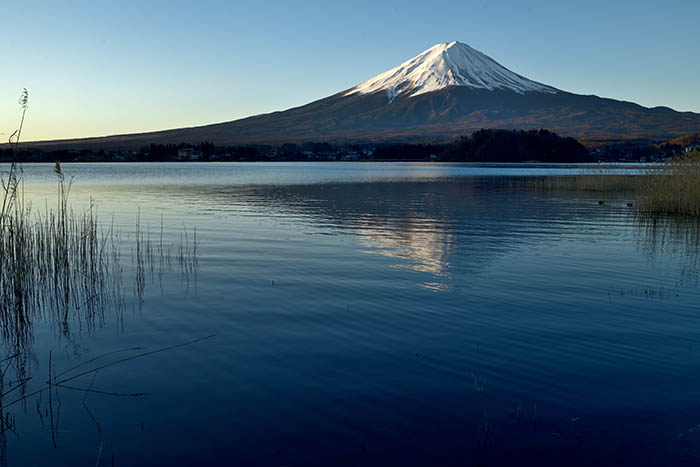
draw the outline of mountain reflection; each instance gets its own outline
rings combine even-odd
[[[454,286],[455,277],[463,277],[481,271],[499,257],[524,243],[538,241],[543,228],[546,232],[557,231],[565,220],[575,214],[557,205],[538,203],[509,191],[508,184],[493,179],[461,178],[436,181],[418,181],[227,187],[212,186],[200,191],[190,193],[198,202],[232,211],[237,215],[271,217],[282,220],[288,220],[307,228],[313,233],[356,236],[366,253],[396,259],[390,266],[425,274],[417,278],[421,286],[436,290],[446,290]]]
[[[408,264],[401,266],[421,272],[427,272],[437,276],[447,275],[451,246],[454,242],[453,236],[449,230],[449,225],[441,229],[425,226],[421,219],[413,219],[406,222],[399,228],[380,228],[370,225],[364,226],[358,225],[354,231],[362,238],[362,243],[368,247],[367,252],[384,256],[408,260]]]
[[[445,282],[450,276],[451,249],[456,242],[452,231],[453,225],[457,222],[452,201],[471,193],[461,184],[427,182],[413,183],[353,183],[252,188],[244,194],[244,203],[249,204],[254,211],[263,210],[279,215],[292,217],[309,227],[323,226],[324,232],[356,236],[366,253],[379,255],[396,260],[392,266],[432,275],[431,279],[425,282],[428,287],[440,289],[446,286]]]
[[[214,183],[198,185],[162,184],[141,187],[139,194],[145,206],[157,209],[169,209],[176,205],[181,212],[196,213],[198,226],[215,230],[235,228],[238,222],[221,218],[239,217],[270,220],[263,228],[271,228],[270,239],[300,231],[312,235],[336,235],[356,238],[358,249],[365,253],[389,259],[387,266],[416,273],[409,277],[422,287],[440,290],[468,286],[474,276],[481,274],[506,255],[541,245],[552,245],[561,239],[574,239],[583,246],[614,235],[631,236],[650,259],[674,257],[662,254],[670,248],[682,248],[683,276],[689,278],[698,274],[699,227],[678,219],[638,219],[624,200],[599,203],[597,198],[576,193],[552,195],[514,189],[513,180],[507,177],[479,177],[475,176],[434,179],[340,182],[305,184],[228,184]]]

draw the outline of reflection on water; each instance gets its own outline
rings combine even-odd
[[[631,211],[622,203],[600,206],[596,200],[564,199],[554,201],[545,197],[532,197],[513,192],[507,179],[470,177],[465,179],[447,177],[437,182],[430,180],[418,181],[265,186],[239,186],[232,188],[220,184],[191,191],[192,209],[210,209],[239,216],[271,218],[294,222],[311,230],[313,234],[354,236],[360,239],[361,251],[396,259],[392,267],[428,273],[418,285],[437,290],[448,290],[459,282],[466,274],[477,273],[501,256],[551,235],[574,235],[582,226],[600,233],[606,224],[627,224],[632,220]],[[164,187],[154,189],[153,196],[177,196],[182,187]]]
[[[421,285],[439,290],[450,287],[444,281],[449,275],[450,250],[455,241],[451,230],[455,219],[450,218],[451,200],[460,198],[467,202],[466,186],[452,183],[416,182],[397,183],[353,183],[255,188],[249,186],[242,197],[248,213],[266,212],[276,217],[297,217],[307,227],[325,226],[328,233],[335,235],[351,235],[358,238],[364,252],[398,260],[392,266],[431,274],[428,280]]]
[[[101,465],[146,465],[511,465],[534,459],[540,465],[693,465],[698,459],[700,412],[694,398],[700,390],[700,317],[697,313],[699,224],[681,219],[637,217],[624,201],[513,190],[508,176],[529,176],[518,169],[454,165],[238,164],[107,165],[64,166],[77,173],[73,197],[78,208],[95,198],[102,214],[112,215],[119,231],[121,313],[106,313],[93,327],[72,312],[67,333],[60,320],[32,319],[30,353],[7,349],[0,381],[5,411],[0,430],[7,442],[0,455],[12,465],[93,465],[101,452]],[[100,369],[59,386],[9,408],[7,404],[39,389],[70,368],[86,369],[215,334],[215,339]],[[180,265],[178,244],[191,251],[194,238],[183,235],[182,223],[197,228],[197,262]],[[26,194],[39,206],[54,194],[53,186],[38,183]],[[41,179],[37,165],[25,171],[30,180]],[[539,175],[553,168],[524,168]]]
[[[676,258],[679,265],[679,285],[697,287],[700,283],[700,219],[661,215],[646,215],[636,217],[635,231],[640,248],[655,264],[663,265],[671,257]]]
[[[0,466],[10,465],[7,453],[8,435],[20,436],[21,429],[12,413],[13,406],[20,407],[26,414],[28,407],[34,408],[42,426],[48,426],[53,447],[57,450],[61,401],[59,392],[73,391],[87,395],[91,393],[120,397],[139,397],[140,393],[119,393],[92,389],[99,370],[122,361],[105,363],[104,358],[116,353],[126,354],[124,362],[144,355],[134,354],[140,347],[106,353],[56,374],[52,349],[48,355],[48,381],[33,378],[33,367],[41,365],[34,349],[36,329],[46,325],[52,331],[50,336],[43,334],[43,338],[55,339],[64,346],[79,340],[82,333],[92,333],[104,327],[109,318],[123,332],[124,312],[129,302],[141,310],[147,283],[154,283],[157,277],[163,294],[163,277],[178,269],[182,283],[188,285],[191,278],[195,283],[198,267],[197,239],[184,230],[185,244],[164,244],[162,232],[157,246],[150,240],[150,232],[143,232],[137,215],[135,233],[126,241],[113,226],[100,225],[92,205],[80,215],[66,209],[57,212],[47,211],[44,217],[23,210],[22,205],[16,210],[17,214],[3,224],[0,248],[3,270],[0,280],[0,327],[2,342],[0,353]],[[133,277],[132,298],[123,283],[124,267],[120,262],[123,252],[131,250],[131,267],[128,277]],[[73,380],[92,374],[92,381],[88,388],[69,385]],[[90,417],[99,427],[99,423],[88,407],[84,396],[82,403]],[[93,362],[98,367],[88,370],[82,366]],[[40,342],[39,347],[46,348],[46,342]]]
[[[525,200],[511,200],[506,184],[489,182],[493,189],[484,192],[484,179],[458,180],[447,178],[438,182],[422,181],[265,186],[209,186],[190,191],[192,209],[209,209],[238,216],[271,218],[298,223],[316,234],[329,235],[347,235],[358,237],[364,252],[397,259],[391,266],[430,274],[421,285],[440,290],[449,289],[452,269],[451,256],[460,256],[459,269],[476,271],[521,241],[528,241],[522,229],[557,228],[557,208],[547,207]],[[177,196],[183,188],[166,186],[153,189],[152,196]],[[540,215],[546,210],[555,217],[540,225],[530,224],[531,219]]]
[[[366,227],[358,226],[356,233],[364,239],[363,243],[372,249],[367,252],[408,260],[408,264],[401,266],[423,272],[428,272],[436,276],[443,276],[448,274],[449,260],[450,253],[449,248],[453,241],[447,229],[426,229],[420,220],[406,222],[400,229],[395,226],[387,227]]]
[[[22,254],[32,254],[30,258],[21,259],[19,252],[1,251],[15,254],[16,262],[25,261],[20,272],[6,271],[0,279],[0,330],[4,349],[7,355],[31,355],[35,323],[46,322],[59,332],[61,337],[70,340],[73,325],[81,332],[90,332],[105,326],[108,316],[120,323],[128,303],[141,310],[146,284],[158,282],[162,293],[164,275],[177,271],[187,292],[191,282],[196,285],[198,266],[196,228],[191,234],[185,229],[181,235],[185,243],[163,244],[162,238],[156,246],[150,237],[150,232],[142,231],[137,217],[135,233],[123,239],[120,233],[99,224],[97,219],[91,219],[88,230],[79,230],[73,223],[76,219],[70,218],[71,226],[64,230],[62,246],[52,245],[53,237],[37,239],[37,243],[26,246]],[[124,287],[124,267],[121,263],[122,252],[130,252],[132,287]],[[48,228],[36,220],[37,231],[28,233],[39,235]],[[107,229],[101,238],[96,233],[98,228]],[[94,236],[86,237],[93,230]]]

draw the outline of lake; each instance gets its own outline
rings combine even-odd
[[[104,226],[113,228],[121,254],[118,281],[110,282],[115,299],[89,318],[79,311],[59,320],[46,306],[18,331],[4,327],[4,404],[42,388],[49,377],[103,367],[7,407],[0,456],[5,465],[199,465],[321,466],[336,465],[697,465],[700,461],[700,354],[699,229],[694,221],[639,217],[624,196],[604,200],[592,195],[533,191],[516,182],[524,177],[577,174],[582,169],[573,166],[370,163],[167,163],[159,164],[64,164],[63,173],[74,182],[69,195],[76,213],[94,203]],[[40,213],[56,205],[56,176],[51,164],[23,165],[25,199]],[[186,268],[175,259],[162,260],[162,245],[171,251],[194,242],[195,227],[197,248]],[[140,266],[135,246],[137,223],[143,239],[160,258]],[[10,394],[20,378],[30,378]]]

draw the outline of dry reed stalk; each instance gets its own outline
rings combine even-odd
[[[521,188],[548,193],[584,193],[603,197],[618,196],[628,196],[634,199],[633,205],[640,213],[655,214],[667,214],[694,217],[700,217],[700,151],[696,150],[661,165],[653,165],[639,173],[621,174],[618,167],[583,168],[579,174],[567,176],[546,176],[525,178],[511,185],[515,188]]]

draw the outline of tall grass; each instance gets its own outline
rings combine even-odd
[[[637,193],[641,209],[651,213],[660,213],[696,217],[700,216],[700,151],[696,150],[661,166],[649,169],[645,175],[645,183],[640,188]]]
[[[612,166],[598,166],[596,167],[582,167],[579,173],[574,175],[526,177],[515,186],[547,192],[563,192],[586,193],[596,195],[635,193],[644,182],[640,176],[621,173]]]
[[[31,320],[39,315],[60,324],[66,333],[69,321],[75,317],[90,328],[103,322],[105,311],[109,309],[119,311],[123,308],[122,269],[120,258],[125,247],[112,224],[104,225],[100,223],[94,202],[80,212],[74,212],[67,200],[71,184],[64,179],[61,167],[57,163],[57,203],[55,208],[46,207],[44,212],[33,212],[20,195],[11,201],[12,210],[4,215],[0,228],[0,322],[4,342],[14,339],[16,349],[21,351],[23,342],[30,340]],[[137,217],[136,231],[132,241],[132,256],[135,280],[134,293],[140,306],[142,302],[148,273],[154,276],[155,266],[159,266],[159,277],[174,264],[178,265],[181,272],[187,278],[196,273],[198,261],[198,239],[191,240],[185,228],[185,244],[172,245],[168,248],[154,249],[148,232],[144,232]]]
[[[579,174],[567,176],[555,176],[529,177],[514,184],[516,187],[551,193],[556,192],[563,193],[567,192],[592,195],[601,198],[601,203],[605,198],[616,197],[625,197],[640,213],[655,214],[665,214],[695,217],[700,217],[700,151],[695,151],[663,164],[650,166],[640,173],[630,174],[620,173],[619,168],[613,166],[609,167],[583,168]]]
[[[2,199],[0,205],[0,331],[4,343],[14,352],[22,352],[32,339],[32,321],[38,317],[49,318],[60,326],[63,333],[68,334],[68,323],[75,318],[90,329],[103,321],[107,309],[121,310],[125,301],[122,285],[121,253],[125,246],[120,241],[113,224],[104,225],[99,222],[96,205],[91,201],[88,208],[76,213],[68,202],[73,181],[66,179],[60,163],[56,163],[54,170],[57,180],[56,204],[52,208],[47,204],[43,211],[34,211],[31,205],[25,201],[21,167],[13,161],[2,179]],[[187,276],[196,274],[198,250],[196,235],[191,242],[185,228],[185,245],[172,245],[164,251],[161,225],[160,260],[156,261],[149,234],[141,228],[139,212],[132,248],[136,281],[134,291],[140,306],[145,289],[147,268],[154,275],[154,264],[160,264],[161,272],[172,265],[171,252],[175,252],[181,273]],[[10,137],[11,148],[16,151],[27,107],[28,95],[25,90],[20,100],[22,115],[19,129]]]
[[[15,419],[6,409],[18,403],[26,413],[28,397],[37,396],[36,412],[44,425],[44,413],[49,418],[52,440],[56,449],[60,404],[57,388],[90,392],[97,373],[104,368],[195,343],[214,336],[208,336],[168,347],[132,354],[142,348],[124,349],[102,355],[85,363],[119,352],[131,352],[131,355],[85,370],[80,364],[57,375],[49,351],[48,382],[27,395],[26,386],[32,378],[30,373],[34,324],[38,319],[45,318],[58,325],[62,334],[69,336],[69,323],[78,320],[82,328],[92,328],[103,323],[107,310],[122,311],[125,299],[122,286],[121,253],[125,248],[113,223],[104,225],[99,222],[96,207],[92,199],[88,208],[75,212],[68,201],[73,181],[66,179],[60,163],[56,163],[54,170],[57,180],[56,205],[37,212],[25,201],[22,169],[13,158],[8,171],[0,176],[2,188],[0,203],[0,336],[7,357],[0,358],[0,465],[7,465],[7,432],[17,433]],[[159,265],[158,279],[174,263],[178,264],[183,278],[196,277],[198,265],[198,243],[195,229],[191,239],[184,225],[184,245],[171,245],[164,249],[162,219],[157,261],[149,232],[142,229],[139,210],[132,248],[135,280],[134,292],[140,308],[145,290],[147,271],[155,277],[155,264]],[[19,127],[9,138],[11,150],[16,155],[28,105],[28,94],[25,88],[20,99],[21,117]],[[85,375],[93,375],[89,389],[71,387],[66,384]],[[137,396],[143,395],[96,391],[102,395]],[[42,396],[48,393],[48,407],[42,407]],[[54,416],[54,394],[58,403]],[[13,377],[7,372],[11,368],[15,371]],[[171,257],[174,250],[176,257],[175,262]]]

